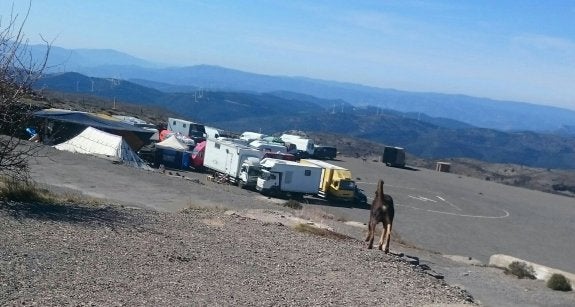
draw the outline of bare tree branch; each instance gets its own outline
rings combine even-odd
[[[13,5],[7,24],[3,24],[4,19],[0,17],[0,175],[6,176],[17,179],[25,179],[29,173],[29,159],[38,153],[39,147],[37,143],[26,141],[25,126],[31,122],[33,111],[32,106],[26,104],[23,100],[26,96],[32,94],[32,85],[41,75],[46,66],[51,44],[42,38],[46,45],[46,54],[36,63],[23,30],[30,12],[31,4],[30,2],[23,18],[19,21],[19,15],[15,14]]]

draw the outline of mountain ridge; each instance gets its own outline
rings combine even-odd
[[[276,76],[254,73],[212,65],[201,65],[177,67],[158,64],[136,58],[124,53],[118,52],[112,58],[103,56],[111,51],[87,51],[91,49],[68,49],[52,47],[59,54],[66,50],[84,54],[82,61],[69,61],[66,67],[52,67],[58,71],[75,71],[89,76],[130,80],[137,79],[170,84],[174,90],[193,90],[197,88],[221,91],[252,92],[264,93],[278,91],[294,92],[326,99],[341,99],[354,106],[364,106],[369,105],[404,112],[419,112],[434,117],[449,118],[475,126],[510,131],[525,130],[545,132],[564,130],[575,125],[575,110],[523,102],[499,100],[459,94],[448,94],[424,92],[414,92],[369,86],[351,83],[316,79],[297,76]],[[51,57],[57,57],[53,51]]]

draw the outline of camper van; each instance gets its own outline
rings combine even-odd
[[[206,139],[206,134],[205,125],[185,120],[173,118],[168,118],[168,125],[167,129],[175,133],[179,133],[190,138],[194,140],[196,144]]]
[[[227,180],[233,183],[239,184],[241,167],[243,162],[250,157],[261,159],[263,153],[256,149],[225,140],[213,139],[207,139],[206,141],[203,166],[208,169],[221,174],[226,177]]]
[[[259,150],[265,153],[265,152],[278,153],[285,153],[287,152],[287,148],[283,145],[278,143],[273,142],[269,142],[258,140],[256,140],[249,143],[249,146]]]
[[[302,196],[306,194],[317,195],[321,174],[321,168],[313,165],[304,165],[293,161],[281,160],[269,158],[265,158],[260,163],[261,171],[255,188],[261,193],[265,195],[276,195],[281,196],[285,195],[294,196]]]
[[[295,135],[286,134],[282,134],[280,138],[286,143],[286,147],[290,148],[289,147],[289,144],[293,144],[296,148],[297,151],[301,151],[306,153],[308,156],[312,156],[314,153],[314,141],[311,139],[302,138],[302,137]]]

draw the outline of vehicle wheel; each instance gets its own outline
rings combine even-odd
[[[242,189],[245,189],[246,184],[247,183],[242,180],[239,180],[238,183],[238,187]]]

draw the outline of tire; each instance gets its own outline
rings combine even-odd
[[[238,187],[242,189],[246,189],[246,185],[247,183],[242,180],[238,180]]]

